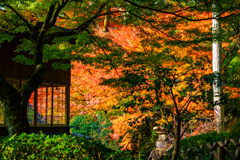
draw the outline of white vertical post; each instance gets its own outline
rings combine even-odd
[[[217,130],[218,132],[222,132],[225,130],[224,123],[224,106],[222,105],[223,106],[220,105],[221,87],[221,81],[220,83],[221,75],[221,52],[222,46],[221,48],[221,43],[219,40],[220,35],[221,25],[217,17],[219,14],[219,13],[215,4],[213,4],[212,9],[212,17],[215,19],[212,19],[212,31],[213,35],[212,50],[212,67],[215,78],[214,77],[213,88],[213,103],[215,104],[214,107],[214,116],[217,123]]]

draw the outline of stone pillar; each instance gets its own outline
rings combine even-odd
[[[158,140],[156,142],[156,149],[159,150],[159,153],[160,155],[165,153],[163,152],[166,151],[166,148],[168,144],[167,141],[167,130],[165,129],[161,129],[160,126],[156,126],[152,129],[155,130],[158,135]]]

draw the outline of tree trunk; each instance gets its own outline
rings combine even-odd
[[[58,3],[57,9],[55,4],[53,4],[49,7],[49,11],[47,13],[44,23],[38,22],[33,26],[29,24],[28,20],[24,19],[24,17],[15,10],[14,11],[23,21],[29,29],[31,34],[30,39],[33,44],[34,50],[35,48],[34,55],[34,61],[35,71],[32,75],[18,92],[12,85],[8,83],[4,77],[0,73],[0,103],[4,116],[10,136],[12,136],[15,134],[19,134],[24,132],[29,133],[29,124],[27,114],[28,101],[31,95],[31,93],[39,87],[43,81],[46,71],[46,70],[43,64],[43,45],[47,43],[48,41],[52,41],[55,37],[68,36],[76,34],[75,32],[57,32],[50,34],[46,37],[46,32],[52,27],[54,26],[57,20],[59,14],[62,9],[66,6],[69,1],[62,1],[62,4]],[[9,9],[13,10],[12,6],[6,5]],[[84,27],[76,30],[83,30],[87,29]],[[90,23],[85,26],[87,27]]]
[[[1,91],[0,98],[0,105],[2,109],[6,123],[6,124],[10,137],[14,135],[15,134],[19,134],[24,132],[29,133],[29,125],[27,117],[27,102],[22,101],[20,94],[12,85],[7,82],[1,74],[0,75],[0,93]]]
[[[33,91],[38,88],[38,87],[42,82],[46,71],[44,65],[38,65],[38,68],[30,78],[23,86],[20,90],[20,91],[16,90],[9,82],[7,82],[5,78],[0,74],[0,105],[3,112],[9,134],[10,137],[16,134],[18,135],[24,132],[29,134],[29,124],[27,116],[27,113],[28,101]]]
[[[215,76],[213,84],[213,95],[214,111],[214,115],[217,125],[216,127],[218,132],[223,132],[225,131],[224,114],[224,106],[222,105],[223,106],[220,105],[221,87],[221,81],[220,83],[221,77],[221,43],[219,39],[220,35],[221,24],[220,23],[218,19],[212,19],[212,31],[213,35],[212,52],[212,64],[213,72]],[[218,13],[217,8],[215,4],[213,4],[212,18],[213,17],[215,17],[220,14]]]
[[[174,148],[172,156],[172,159],[170,160],[177,160],[179,153],[180,143],[181,125],[180,118],[178,118],[177,132],[176,133],[174,137]]]

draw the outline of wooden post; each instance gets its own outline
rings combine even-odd
[[[218,147],[218,160],[225,160],[225,151],[223,147]]]
[[[65,99],[66,113],[66,118],[67,116],[66,121],[66,125],[69,126],[70,126],[70,85],[67,85],[65,91]]]
[[[54,97],[54,87],[53,82],[51,85],[52,89],[52,93],[51,106],[51,126],[53,126],[53,107],[54,99],[53,101]]]
[[[38,96],[38,87],[34,92],[34,126],[37,126],[37,110]]]
[[[221,32],[220,33],[221,28],[221,24],[217,17],[218,16],[219,16],[218,8],[217,8],[215,3],[213,3],[212,9],[213,9],[212,13],[212,17],[215,19],[212,19],[212,32],[213,36],[212,49],[212,67],[214,76],[213,89],[213,95],[214,111],[214,115],[217,125],[216,127],[218,132],[223,132],[225,131],[224,112],[224,106],[222,105],[220,105],[221,97],[221,54],[222,46],[220,40],[219,40]]]
[[[47,124],[48,118],[48,111],[47,113],[48,109],[48,87],[46,84],[45,88],[46,86],[46,98],[45,103],[46,107],[45,114],[45,124]]]

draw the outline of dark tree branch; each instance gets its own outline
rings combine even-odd
[[[204,40],[210,40],[210,38],[205,38],[198,40],[187,41],[183,41],[174,37],[173,37],[162,31],[158,28],[156,27],[150,22],[146,19],[142,18],[142,17],[135,14],[131,12],[129,12],[129,13],[142,20],[146,22],[150,25],[155,29],[168,37],[169,37],[175,40],[180,42],[187,43],[200,42]]]
[[[178,78],[179,78],[184,75],[185,75],[192,70],[196,69],[197,68],[192,68],[190,69],[184,73],[180,75],[175,79],[178,80]]]
[[[53,17],[50,23],[49,22],[49,27],[50,29],[53,25],[54,27],[55,22],[56,24],[57,17],[58,17],[61,10],[66,6],[69,1],[67,0],[66,1],[62,0],[62,4],[58,6],[56,11],[55,12]]]
[[[174,55],[170,55],[170,57],[175,61],[173,62],[178,62],[175,56]]]
[[[37,69],[29,79],[23,86],[20,90],[19,92],[21,97],[23,98],[24,97],[28,100],[30,97],[32,92],[37,89],[42,82],[44,78],[46,71],[46,70],[43,64],[42,64],[40,65],[39,65]]]
[[[236,45],[234,45],[230,52],[230,57],[226,65],[225,66],[224,65],[222,69],[224,70],[230,63],[233,57],[233,53],[235,46]],[[224,61],[223,60],[221,65],[222,66]],[[226,56],[228,52],[226,51],[227,52],[226,54]],[[225,55],[224,59],[226,57]]]
[[[44,37],[46,32],[48,28],[48,26],[52,17],[52,15],[54,11],[55,6],[53,5],[50,6],[50,7],[44,23],[43,24],[38,37],[37,42],[38,43],[42,43],[43,39],[43,37]]]
[[[87,29],[87,28],[91,23],[93,20],[98,18],[99,17],[110,14],[114,13],[125,12],[127,11],[113,11],[111,12],[110,12],[102,14],[96,15],[91,18],[79,26],[75,28],[65,32],[57,32],[49,34],[44,38],[44,44],[52,41],[55,37],[69,36],[79,33],[77,32],[81,32]],[[68,30],[67,28],[66,30]]]
[[[228,50],[227,52],[227,47],[224,55],[224,56],[222,60],[221,65],[222,67],[222,65],[225,60],[227,56]]]
[[[82,28],[86,28],[83,26],[89,26],[90,23],[95,19],[100,16],[100,14],[105,6],[106,6],[106,3],[103,3],[100,7],[98,11],[97,13],[96,11],[96,14],[94,16],[84,23],[73,30],[79,30],[77,29],[84,27]]]
[[[146,22],[153,27],[153,28],[157,30],[168,37],[172,38],[172,39],[182,42],[184,42],[180,40],[174,37],[173,37],[162,31],[158,28],[156,27],[150,22],[146,19],[141,17],[141,16],[136,15],[135,13],[129,12],[129,13],[142,20]]]
[[[43,44],[49,43],[52,42],[53,39],[57,37],[61,37],[74,35],[78,33],[74,30],[72,30],[68,32],[57,32],[49,34],[43,39]],[[84,27],[82,31],[85,29]]]
[[[0,6],[0,7],[4,7],[5,6],[12,10],[22,21],[26,24],[30,31],[31,31],[33,27],[31,26],[33,25],[29,24],[27,20],[19,13],[11,6],[9,5],[4,5]]]
[[[183,109],[187,107],[192,100],[192,98],[193,98],[200,92],[196,92],[193,96],[191,94],[190,96],[186,103],[185,103],[179,111],[181,112]]]
[[[180,136],[180,140],[188,128],[190,124],[187,123],[187,125],[184,130]]]
[[[21,26],[20,25],[16,25],[15,27],[11,29],[7,29],[1,28],[0,29],[1,30],[8,33],[8,32],[12,31],[17,28]],[[9,32],[9,34],[10,34],[10,33]]]
[[[104,53],[107,58],[114,69],[119,77],[120,79],[120,77],[119,73],[118,73],[116,68],[113,64],[111,59],[109,58],[104,49],[95,38],[96,37],[92,36],[90,32],[88,31],[89,34],[97,44],[101,49]]]
[[[172,99],[174,103],[174,108],[175,106],[177,116],[179,116],[179,112],[177,102],[176,104],[176,99],[172,89],[172,87],[170,87],[172,98]]]
[[[222,14],[232,9],[235,9],[232,7],[222,12],[217,16],[213,18],[209,18],[197,19],[191,19],[184,16],[182,16],[175,13],[179,12],[180,11],[170,12],[161,10],[163,9],[159,9],[143,6],[142,6],[129,0],[122,0],[129,3],[139,8],[141,8],[150,10],[162,13],[174,15],[177,17],[185,19],[191,21],[199,21],[208,20],[216,18],[221,19],[227,18],[233,15],[235,15],[234,13],[224,17],[221,17]],[[239,6],[234,7],[237,9],[238,9]],[[191,8],[195,8],[193,7],[189,7],[186,9]]]

